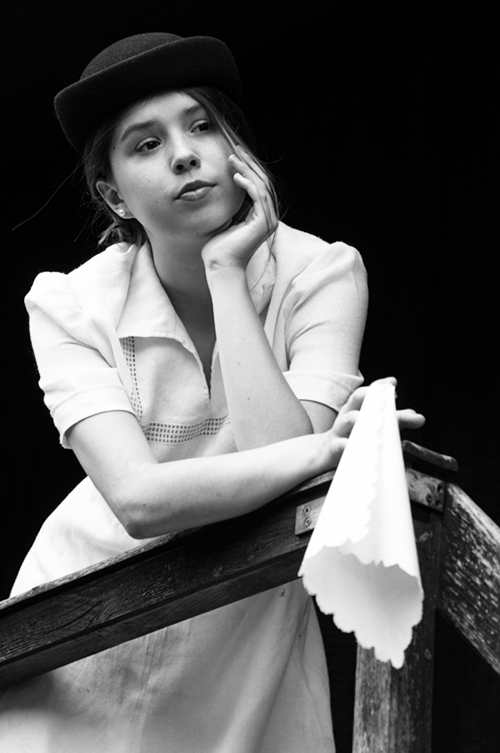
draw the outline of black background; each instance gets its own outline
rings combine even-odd
[[[285,222],[330,240],[342,240],[360,249],[369,273],[371,300],[361,366],[367,382],[384,375],[398,376],[399,406],[411,405],[427,415],[427,425],[410,438],[459,460],[459,485],[500,525],[497,368],[498,360],[498,117],[498,44],[494,38],[493,3],[433,1],[273,0],[244,3],[215,1],[171,4],[89,1],[78,6],[59,1],[44,4],[20,0],[3,16],[2,110],[3,233],[4,367],[4,501],[0,529],[1,597],[6,597],[16,572],[42,521],[83,475],[71,453],[62,450],[42,400],[29,342],[23,298],[38,270],[69,271],[95,252],[95,241],[75,156],[59,131],[52,109],[53,94],[76,79],[89,59],[108,44],[128,34],[160,30],[185,35],[217,35],[230,45],[239,65],[245,93],[245,111],[266,147],[265,156],[283,183],[288,209]],[[465,753],[497,753],[499,744],[500,680],[441,618],[437,625],[434,751]],[[339,753],[350,750],[354,645],[351,637],[326,629]]]

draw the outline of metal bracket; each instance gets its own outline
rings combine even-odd
[[[300,535],[308,532],[312,532],[316,524],[324,501],[324,497],[317,499],[301,505],[296,508],[295,535]]]
[[[409,496],[411,501],[417,503],[427,506],[436,511],[442,512],[444,507],[444,503],[445,481],[428,475],[411,468],[407,468],[405,472],[408,485]]]

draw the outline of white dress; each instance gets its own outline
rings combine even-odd
[[[151,634],[12,687],[0,695],[0,750],[4,753],[277,753],[330,752],[334,750],[324,650],[313,607],[299,580]],[[84,417],[108,410],[126,410],[135,414],[159,461],[235,452],[216,347],[209,391],[198,354],[158,280],[148,248],[117,244],[69,274],[42,273],[27,296],[33,346],[41,376],[40,383],[64,447],[68,428]],[[278,362],[297,398],[323,403],[338,410],[361,380],[357,367],[366,311],[366,278],[358,252],[342,243],[330,244],[280,224],[271,256],[267,244],[260,248],[249,265],[247,275],[253,299]],[[14,595],[136,547],[88,477],[79,484],[46,521],[22,566],[13,589]]]

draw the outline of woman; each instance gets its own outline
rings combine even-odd
[[[357,251],[341,243],[331,245],[279,223],[271,180],[250,149],[246,127],[238,108],[239,80],[232,55],[221,41],[204,37],[183,38],[161,33],[138,35],[115,43],[90,62],[79,80],[56,96],[56,112],[68,140],[84,157],[89,189],[113,220],[104,237],[120,240],[70,274],[40,274],[27,297],[32,339],[45,397],[64,446],[73,449],[88,476],[47,520],[18,575],[15,594],[137,546],[137,540],[237,516],[255,509],[309,477],[336,466],[364,396],[357,365],[366,311],[365,272]],[[0,701],[0,742],[7,751],[127,753],[181,752],[253,753],[333,750],[325,660],[314,610],[299,581],[294,582],[75,663],[9,690]],[[400,425],[420,426],[424,419],[411,411],[402,411]]]

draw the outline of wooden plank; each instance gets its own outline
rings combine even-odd
[[[34,676],[131,639],[296,579],[309,536],[297,538],[294,534],[296,505],[310,499],[324,497],[330,475],[315,480],[250,515],[187,533],[146,546],[3,603],[0,607],[0,687]]]
[[[372,650],[358,649],[357,658],[353,753],[428,753],[431,749],[433,660],[434,648],[434,621],[438,595],[437,591],[441,537],[441,514],[414,506],[413,515],[421,575],[425,594],[423,618],[413,632],[412,642],[405,653],[405,664],[397,671],[388,662],[384,663],[377,661]]]
[[[455,458],[441,454],[407,440],[402,440],[402,449],[406,467],[413,467],[440,478],[447,478],[458,472],[458,464]]]
[[[456,485],[448,484],[443,525],[443,556],[441,570],[439,608],[442,612],[498,674],[500,674],[500,528]]]

